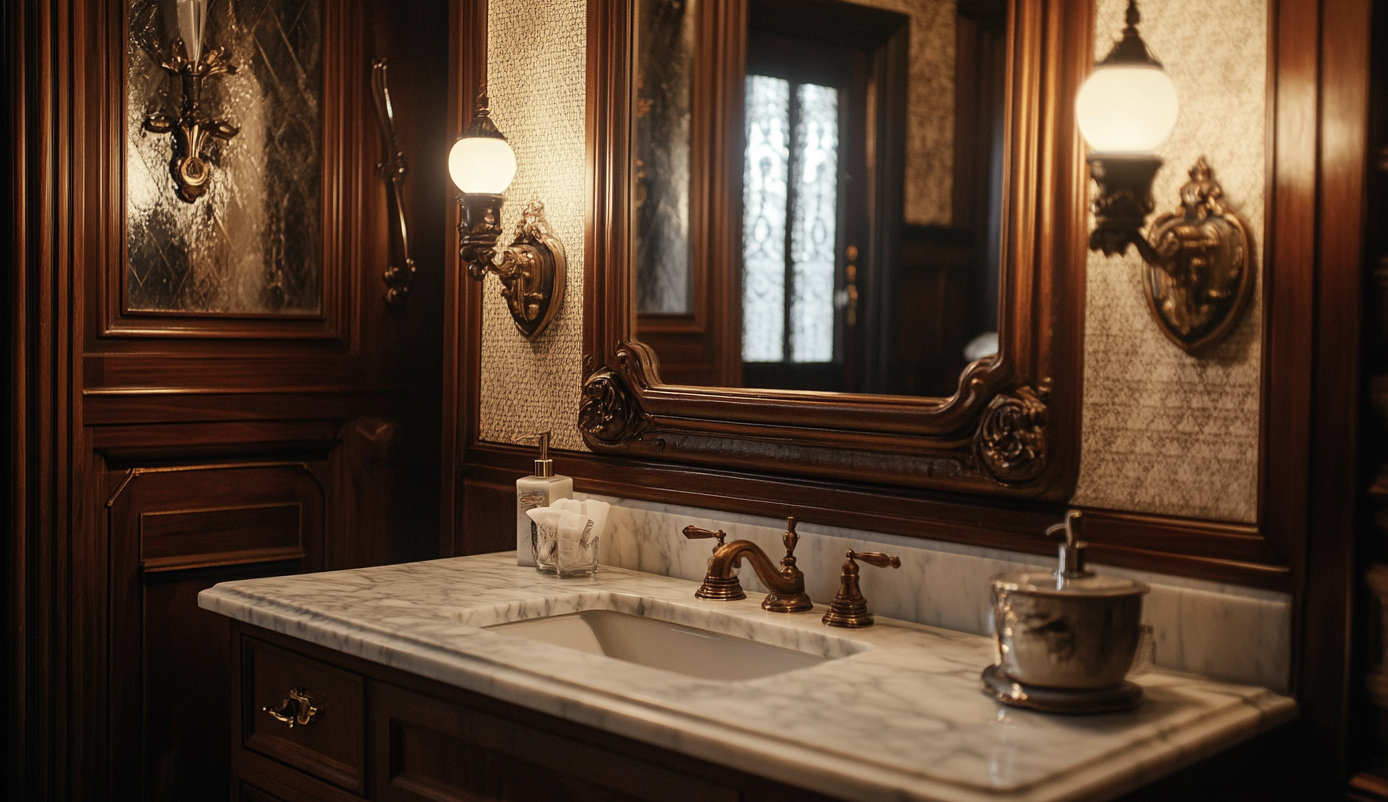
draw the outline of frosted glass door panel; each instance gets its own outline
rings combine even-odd
[[[322,0],[213,0],[209,7],[202,52],[224,46],[237,72],[205,79],[202,100],[208,114],[227,119],[240,132],[227,142],[213,140],[207,149],[212,167],[207,193],[190,204],[178,197],[170,172],[173,137],[144,131],[144,118],[157,111],[178,118],[182,93],[181,80],[161,67],[150,49],[170,48],[179,35],[174,0],[131,0],[128,4],[130,38],[127,49],[126,208],[127,241],[124,310],[130,312],[256,316],[316,316],[321,312],[323,289],[321,180]]]
[[[827,363],[834,360],[835,325],[834,293],[838,200],[839,126],[838,89],[811,84],[796,84],[778,77],[749,74],[746,86],[746,142],[744,183],[743,308],[743,362]]]
[[[785,260],[789,166],[790,162],[790,85],[788,81],[768,76],[749,75],[746,86],[746,143],[744,186],[743,307],[743,360],[749,362],[782,361],[784,354],[785,314]]]
[[[833,306],[836,234],[838,214],[838,91],[831,87],[803,84],[798,87],[799,115],[796,134],[794,220],[791,231],[792,282],[794,289],[791,305],[791,361],[797,363],[831,362],[834,356],[834,310]]]

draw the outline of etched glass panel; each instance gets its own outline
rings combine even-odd
[[[785,283],[785,244],[789,162],[790,158],[789,81],[767,76],[749,75],[746,80],[746,140],[744,185],[743,304],[743,360],[749,362],[781,362],[784,353]]]
[[[695,0],[639,0],[637,7],[638,40],[634,144],[633,185],[637,311],[644,313],[688,313],[692,311],[692,274],[689,236],[691,84],[694,64]]]
[[[182,80],[159,65],[163,57],[180,52],[175,0],[128,0],[130,38],[127,53],[126,206],[127,244],[125,307],[126,311],[245,315],[315,315],[321,312],[323,285],[321,177],[322,0],[214,0],[209,4],[202,52],[225,47],[236,73],[211,76],[202,81],[203,112],[240,130],[228,140],[211,139],[205,150],[212,169],[205,194],[190,204],[178,196],[170,170],[174,137],[145,130],[146,117],[161,112],[177,120],[182,100]]]
[[[829,362],[833,360],[834,336],[834,314],[833,301],[836,245],[838,154],[838,92],[835,88],[802,83],[798,88],[799,116],[796,127],[794,162],[795,200],[791,227],[792,293],[790,314],[791,326],[791,361],[798,363]]]

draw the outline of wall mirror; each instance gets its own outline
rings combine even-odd
[[[1050,499],[1068,497],[1077,472],[1085,175],[1071,110],[1075,89],[1092,64],[1091,10],[1055,0],[941,3],[755,0],[590,0],[588,120],[593,214],[587,245],[585,384],[579,427],[593,451],[772,473]]]
[[[635,45],[631,185],[634,293],[638,315],[635,336],[656,352],[660,379],[666,383],[939,396],[951,394],[965,365],[996,350],[1006,19],[1006,0],[865,3],[837,0],[638,0],[634,5]],[[708,23],[737,10],[747,21],[711,38]]]

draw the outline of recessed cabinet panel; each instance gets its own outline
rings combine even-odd
[[[196,568],[304,559],[307,538],[320,536],[325,499],[323,490],[304,463],[245,463],[222,465],[200,465],[172,468],[135,468],[128,471],[109,501],[113,531],[121,540],[138,542],[140,570],[147,573]]]
[[[504,800],[508,802],[547,802],[560,799],[623,802],[641,800],[668,802],[736,802],[740,797],[737,789],[708,783],[697,778],[487,714],[385,684],[372,683],[371,724],[375,741],[375,798],[381,802],[470,802],[474,800]]]
[[[360,794],[364,789],[364,680],[360,676],[246,637],[242,642],[242,730],[245,747],[287,764],[299,770]]]
[[[145,571],[175,570],[190,563],[205,565],[221,561],[254,562],[302,558],[304,554],[302,543],[303,508],[297,501],[243,506],[210,507],[205,509],[149,512],[140,513],[141,567]]]

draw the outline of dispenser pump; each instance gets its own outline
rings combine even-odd
[[[539,445],[539,457],[534,462],[534,475],[543,478],[555,477],[553,461],[549,456],[549,447],[551,432],[546,431],[532,436],[529,440],[537,440]]]
[[[1067,512],[1065,522],[1049,527],[1045,533],[1049,537],[1064,531],[1065,540],[1058,548],[1058,565],[1055,575],[1058,579],[1074,579],[1092,576],[1093,572],[1087,571],[1085,567],[1085,553],[1088,544],[1080,540],[1083,520],[1081,511],[1071,510]]]

